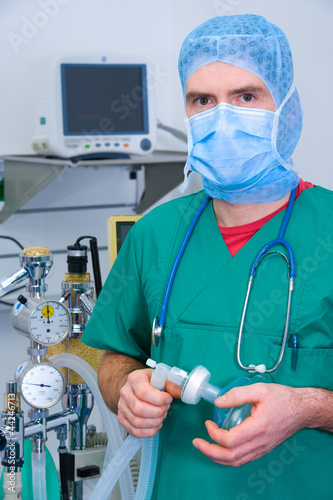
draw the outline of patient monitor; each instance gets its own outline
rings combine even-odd
[[[34,151],[39,154],[68,158],[127,158],[131,155],[149,154],[153,151],[156,138],[156,122],[153,89],[155,84],[150,81],[149,65],[141,58],[100,54],[86,57],[67,58],[51,64],[48,91],[47,96],[39,99],[37,113],[37,130],[32,143]]]

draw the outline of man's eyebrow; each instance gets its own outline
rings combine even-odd
[[[186,95],[186,99],[190,99],[199,97],[209,97],[213,94],[209,93],[200,91],[196,91],[195,90],[188,92]]]
[[[264,93],[265,94],[269,93],[269,90],[266,88],[268,87],[257,85],[245,85],[245,86],[237,88],[234,89],[229,91],[229,94],[242,94],[254,92]]]

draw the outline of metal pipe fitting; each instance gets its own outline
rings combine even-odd
[[[72,427],[71,439],[72,443],[71,449],[80,450],[85,449],[86,445],[87,424],[88,418],[92,410],[94,402],[93,396],[90,390],[86,384],[79,384],[77,385],[68,385],[63,400],[63,406],[66,410],[70,408],[78,415],[78,420]]]

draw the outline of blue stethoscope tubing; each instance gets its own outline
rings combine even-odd
[[[290,265],[289,276],[295,279],[296,272],[294,254],[292,249],[290,245],[284,238],[285,233],[292,211],[294,204],[296,193],[296,187],[291,193],[287,208],[281,226],[279,233],[277,238],[273,240],[268,243],[260,250],[253,263],[250,272],[250,276],[254,276],[255,269],[259,261],[270,248],[275,245],[280,244],[284,246],[288,252]]]
[[[176,273],[186,247],[195,227],[197,222],[211,198],[210,196],[207,196],[201,204],[198,209],[187,231],[183,241],[179,249],[171,271],[167,285],[161,309],[159,325],[163,327],[165,323],[167,308],[172,288]]]
[[[294,280],[296,273],[294,254],[290,244],[284,238],[285,232],[293,209],[296,193],[296,188],[292,190],[286,211],[281,226],[278,237],[265,245],[259,252],[254,260],[250,270],[246,297],[244,304],[238,339],[237,357],[240,367],[250,372],[270,373],[278,368],[282,360],[286,345],[289,323],[292,292],[294,288]],[[252,288],[255,272],[260,260],[266,255],[270,254],[269,250],[276,245],[282,245],[286,250],[288,257],[283,253],[277,251],[273,252],[279,254],[287,260],[289,269],[289,287],[287,311],[283,339],[278,361],[272,369],[266,370],[265,365],[253,365],[245,366],[241,363],[240,356],[240,351],[242,335],[246,313],[250,295]],[[179,249],[172,267],[164,295],[161,308],[160,317],[155,317],[152,330],[152,341],[155,347],[157,347],[165,324],[166,314],[169,300],[176,273],[181,260],[189,240],[199,219],[211,198],[207,196],[200,205],[187,231]]]
[[[160,318],[157,317],[154,319],[152,331],[152,341],[155,347],[157,347],[159,342],[160,337],[165,323],[167,308],[173,284],[177,270],[186,247],[196,225],[198,220],[206,207],[211,198],[209,195],[203,201],[199,207],[187,231],[179,249],[172,267],[164,295],[160,314]]]
[[[238,336],[237,355],[237,360],[240,367],[251,373],[257,372],[260,373],[272,373],[279,367],[282,361],[288,337],[290,316],[292,293],[294,289],[294,281],[296,274],[296,270],[294,254],[290,244],[284,238],[285,232],[293,209],[296,193],[296,188],[292,190],[286,211],[281,226],[278,237],[268,243],[260,250],[253,263],[250,270],[246,296],[245,299]],[[289,285],[286,317],[282,342],[278,359],[275,365],[268,370],[264,364],[255,365],[251,364],[247,366],[243,365],[240,355],[243,329],[249,300],[253,285],[256,270],[260,260],[271,252],[281,256],[287,261],[289,270]],[[275,245],[282,245],[286,250],[288,257],[280,251],[268,252]]]

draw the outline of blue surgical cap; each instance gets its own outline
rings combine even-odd
[[[181,48],[178,67],[183,91],[185,98],[187,81],[190,75],[201,67],[215,61],[225,62],[242,68],[255,74],[265,83],[271,94],[280,116],[275,137],[277,151],[282,158],[287,161],[296,147],[302,127],[302,112],[298,93],[296,88],[291,94],[287,95],[292,88],[294,80],[294,74],[292,56],[288,40],[282,30],[261,16],[248,15],[222,16],[216,17],[203,23],[196,28],[186,37]],[[287,96],[287,102],[283,102]]]

